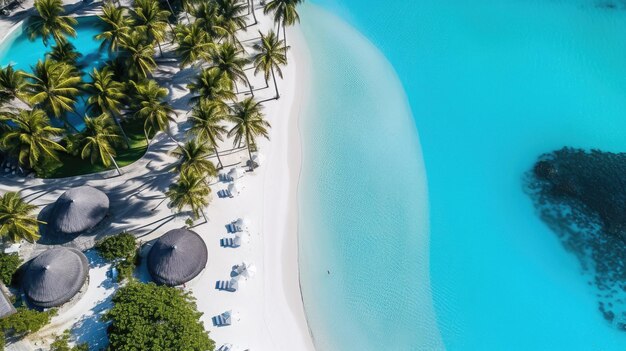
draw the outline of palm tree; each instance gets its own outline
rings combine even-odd
[[[127,37],[123,38],[120,45],[125,51],[122,56],[124,57],[127,69],[130,76],[138,79],[139,80],[147,78],[157,66],[153,56],[154,56],[154,47],[146,44],[143,39],[141,33],[135,31]]]
[[[59,161],[57,151],[66,151],[66,149],[53,140],[54,137],[59,136],[63,133],[62,129],[50,126],[50,120],[44,111],[37,109],[32,110],[22,110],[15,114],[6,114],[0,116],[0,120],[9,126],[9,130],[2,135],[0,144],[0,148],[17,157],[19,163],[23,168],[31,169],[38,165],[46,158],[50,158]]]
[[[272,13],[274,17],[274,21],[278,26],[278,34],[281,26],[283,30],[284,38],[285,42],[287,41],[286,36],[286,32],[285,27],[288,25],[293,25],[301,20],[295,6],[303,2],[303,0],[270,0],[264,7],[264,14]]]
[[[261,110],[263,107],[252,98],[247,98],[242,101],[235,104],[232,108],[229,118],[234,124],[232,128],[228,133],[228,137],[234,137],[234,145],[241,145],[242,140],[245,140],[249,155],[250,161],[250,171],[254,169],[252,160],[251,147],[255,142],[255,138],[261,136],[269,140],[269,134],[268,129],[272,126],[265,120]]]
[[[244,85],[249,87],[251,95],[255,96],[251,85],[244,71],[244,66],[248,63],[247,59],[241,56],[243,51],[237,48],[233,45],[229,43],[225,43],[220,45],[218,49],[213,51],[211,55],[211,61],[212,67],[216,68],[219,72],[229,78],[234,83],[236,89],[236,82],[241,81]]]
[[[24,74],[28,80],[25,86],[28,98],[31,104],[51,113],[56,118],[62,117],[64,112],[74,112],[74,107],[79,91],[79,87],[81,83],[81,78],[73,67],[65,63],[48,60],[39,60],[33,70],[33,74]],[[71,126],[66,119],[65,122],[68,126]]]
[[[8,65],[4,68],[0,68],[0,99],[12,100],[17,99],[28,105],[28,104],[25,92],[25,72],[21,70],[15,70],[12,65]]]
[[[235,39],[234,34],[237,30],[246,28],[246,24],[244,14],[248,6],[240,0],[213,0],[216,6],[217,13],[222,22],[222,26],[225,27],[233,40]]]
[[[213,49],[214,45],[200,26],[195,23],[188,25],[180,25],[176,27],[175,34],[175,38],[178,44],[176,51],[179,56],[181,61],[180,64],[181,69],[189,65],[192,65],[199,60],[208,58],[208,52]]]
[[[75,18],[62,15],[66,12],[63,7],[62,0],[35,0],[34,6],[38,13],[31,16],[28,20],[26,30],[31,40],[41,37],[45,46],[48,46],[49,38],[52,37],[57,44],[66,41],[65,36],[75,37],[76,33],[73,27],[78,23]]]
[[[179,158],[180,162],[177,168],[179,173],[194,173],[199,175],[203,178],[217,176],[217,171],[214,165],[208,158],[211,153],[209,146],[201,142],[191,139],[184,144],[179,146],[171,153]]]
[[[227,133],[226,127],[222,124],[228,117],[223,105],[213,101],[203,100],[193,108],[192,113],[189,119],[192,125],[188,131],[189,134],[194,137],[202,143],[207,143],[207,146],[212,147],[218,160],[218,168],[222,168],[223,164],[220,158],[217,146],[218,141],[223,141],[224,137]]]
[[[99,115],[105,113],[113,118],[121,132],[128,147],[131,147],[128,138],[121,125],[119,118],[120,114],[120,110],[126,97],[124,84],[114,79],[114,74],[110,68],[106,66],[100,70],[94,68],[92,73],[90,73],[91,81],[85,85],[85,91],[90,95],[87,101],[88,108],[92,114]]]
[[[7,239],[13,242],[17,242],[21,240],[26,240],[30,242],[34,242],[40,237],[39,232],[39,224],[47,224],[39,220],[31,214],[37,209],[37,206],[30,204],[23,200],[18,192],[8,192],[0,197],[0,238],[3,242]]]
[[[210,201],[211,188],[207,185],[202,176],[192,172],[182,172],[177,182],[172,183],[165,194],[170,201],[169,206],[176,209],[178,213],[181,212],[188,207],[191,209],[194,219],[198,219],[201,212],[206,221],[206,216],[203,210],[209,203]]]
[[[108,169],[112,162],[120,176],[122,173],[115,159],[116,154],[115,147],[122,139],[118,133],[118,129],[112,119],[106,113],[94,118],[84,117],[85,128],[81,134],[81,150],[80,155],[83,160],[89,158],[91,163],[94,164],[99,160]]]
[[[233,92],[233,84],[229,77],[223,74],[218,70],[214,68],[209,69],[204,69],[196,78],[194,82],[188,84],[187,87],[194,96],[190,99],[193,103],[201,100],[209,100],[222,102],[226,100],[235,100],[236,96]]]
[[[160,87],[157,82],[152,80],[139,84],[131,82],[135,90],[135,99],[134,113],[135,117],[144,120],[144,131],[147,143],[149,140],[149,135],[154,132],[164,131],[169,137],[177,143],[171,134],[170,127],[170,122],[173,122],[175,113],[172,107],[165,100],[168,94],[167,89]]]
[[[195,21],[207,34],[213,41],[217,41],[229,35],[228,28],[223,26],[224,22],[220,16],[216,4],[213,2],[201,2],[193,11],[192,13],[196,20]]]
[[[74,45],[67,41],[63,41],[53,46],[51,52],[47,53],[46,57],[57,62],[62,62],[67,64],[75,68],[77,73],[78,69],[76,68],[78,60],[82,57],[82,54],[77,51]]]
[[[256,75],[259,71],[263,71],[266,82],[267,82],[271,73],[276,91],[276,99],[280,98],[275,75],[275,70],[282,79],[283,75],[280,66],[287,64],[286,54],[289,47],[285,45],[284,41],[279,39],[277,35],[271,29],[266,36],[261,33],[261,42],[254,45],[254,49],[258,52],[254,57],[255,73]]]
[[[128,37],[134,23],[132,19],[126,14],[126,9],[122,7],[118,7],[111,2],[107,2],[102,9],[102,14],[98,16],[104,25],[104,31],[94,37],[98,40],[103,42],[100,47],[101,50],[107,50],[110,52],[116,52],[121,45],[124,39]]]
[[[144,33],[147,40],[152,44],[156,42],[162,57],[163,53],[160,43],[164,41],[168,24],[167,20],[170,14],[170,12],[160,8],[158,1],[152,0],[135,0],[135,7],[130,11],[135,24],[135,28]]]

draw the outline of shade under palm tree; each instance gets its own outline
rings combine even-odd
[[[107,195],[99,190],[89,186],[80,186],[67,191],[57,199],[50,215],[49,223],[55,231],[64,234],[77,234],[91,229],[103,220],[108,213],[109,209],[109,199]]]

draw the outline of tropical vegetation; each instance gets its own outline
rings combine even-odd
[[[39,225],[45,223],[38,220],[33,213],[38,207],[27,202],[16,192],[8,192],[0,196],[0,239],[3,242],[17,242],[24,240],[31,242],[35,241],[40,237],[39,232]]]
[[[17,253],[0,253],[0,281],[6,285],[11,285],[14,275],[19,267],[22,263],[22,261]]]
[[[32,41],[40,36],[45,46],[47,46],[51,37],[57,44],[59,44],[66,41],[66,36],[76,37],[76,32],[73,27],[77,24],[77,20],[72,17],[64,15],[65,13],[63,6],[62,0],[35,0],[34,5],[37,14],[32,15],[28,20],[26,31]]]
[[[51,318],[56,315],[57,311],[53,309],[41,312],[25,307],[18,307],[16,313],[4,318],[0,319],[0,330],[7,336],[21,338],[28,334],[33,333],[38,331],[50,322]]]
[[[118,281],[122,281],[131,278],[135,268],[139,263],[140,260],[137,254],[138,247],[135,237],[131,234],[123,231],[122,233],[108,237],[100,241],[96,245],[96,249],[101,256],[105,259],[113,262],[118,271]]]
[[[62,335],[56,336],[54,340],[50,345],[50,351],[89,351],[89,344],[85,343],[78,344],[72,347],[70,345],[69,347],[70,335],[69,331],[65,331]]]
[[[191,209],[192,218],[197,219],[202,214],[206,221],[206,216],[203,209],[209,204],[210,199],[211,189],[205,180],[205,175],[192,172],[181,172],[178,180],[170,185],[169,189],[164,193],[169,200],[169,206],[174,209],[179,213],[183,212],[187,208]]]
[[[107,330],[109,341],[108,350],[126,351],[143,350],[170,350],[211,351],[215,349],[215,342],[211,340],[200,319],[202,313],[198,312],[193,297],[188,293],[180,289],[148,283],[131,282],[125,286],[119,289],[113,297],[113,308],[104,314],[104,320],[111,323]]]
[[[228,133],[228,137],[233,137],[233,145],[237,146],[244,142],[247,148],[249,156],[249,162],[250,170],[254,169],[252,154],[252,150],[256,145],[256,139],[261,136],[269,140],[269,132],[270,124],[266,121],[262,112],[262,106],[252,98],[247,98],[242,101],[237,103],[232,107],[229,119],[234,125]]]

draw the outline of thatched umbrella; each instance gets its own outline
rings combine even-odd
[[[69,190],[59,197],[55,203],[48,221],[57,232],[68,234],[76,234],[90,229],[94,227],[105,217],[108,212],[109,206],[109,200],[106,194],[101,191],[89,186],[80,186]]]
[[[33,305],[44,308],[56,307],[68,302],[71,298],[75,296],[84,284],[87,278],[89,269],[89,264],[87,259],[83,253],[76,249],[63,247],[56,247],[46,251],[28,263],[23,275],[22,288],[28,299]]]
[[[208,257],[208,253],[207,248],[202,238],[196,233],[190,230],[184,229],[175,229],[168,232],[161,237],[155,242],[148,255],[147,264],[149,272],[156,283],[171,286],[175,286],[183,284],[193,279],[203,270],[206,265]]]

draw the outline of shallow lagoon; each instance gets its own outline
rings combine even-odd
[[[470,2],[318,0],[314,3],[337,14],[358,29],[379,48],[395,69],[408,99],[421,144],[428,183],[429,241],[418,228],[424,211],[408,193],[394,198],[394,192],[364,201],[351,201],[349,209],[334,209],[341,199],[385,184],[390,190],[404,185],[402,167],[408,160],[404,152],[373,167],[352,167],[352,178],[327,177],[316,183],[303,178],[301,193],[318,191],[302,200],[301,221],[316,228],[302,228],[301,264],[305,304],[317,344],[344,350],[361,349],[423,350],[440,348],[430,336],[439,334],[448,350],[623,350],[626,346],[626,335],[609,325],[598,311],[596,299],[574,256],[565,251],[553,233],[540,221],[523,189],[522,177],[540,154],[567,146],[626,152],[624,121],[626,109],[626,11],[601,7],[592,1],[474,1]],[[375,125],[355,122],[348,134],[316,129],[304,130],[305,165],[312,162],[308,171],[342,172],[347,164],[354,166],[355,155],[387,147],[386,140],[376,140]],[[407,280],[419,278],[402,269],[388,269],[387,260],[399,267],[420,262],[420,246],[428,242],[432,299],[437,322],[434,326],[429,318],[420,318],[418,311],[427,310],[422,292],[406,293]],[[367,84],[372,93],[341,100],[324,99],[325,111],[340,119],[356,107],[374,97],[388,99],[381,86],[353,76],[353,85]],[[391,234],[376,232],[377,227],[358,225],[371,222],[381,202],[406,211]],[[322,16],[312,16],[315,10],[306,9],[302,24],[309,38],[317,31],[343,35]],[[311,55],[367,60],[367,56],[347,55],[323,40],[312,40]],[[395,242],[406,251],[398,257],[381,255],[381,242]],[[332,95],[323,89],[345,89],[347,84],[314,85],[314,94]],[[342,284],[324,275],[329,264],[334,266],[332,274],[353,277]],[[307,149],[322,143],[324,155],[307,159]],[[364,134],[370,138],[356,149],[344,146]],[[314,68],[321,82],[329,68],[317,63]],[[312,259],[304,245],[315,245],[318,256]],[[419,146],[412,144],[417,160],[415,171],[420,168]],[[309,110],[319,114],[319,98]],[[336,133],[336,138],[322,138],[318,133]],[[390,120],[402,114],[393,112],[383,117]],[[336,97],[350,93],[336,90]],[[402,306],[402,313],[388,306]]]

